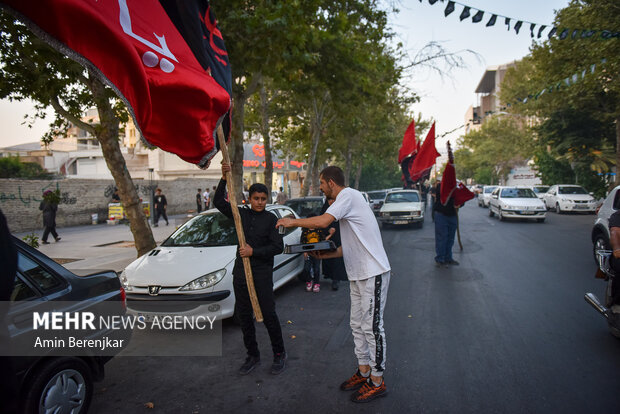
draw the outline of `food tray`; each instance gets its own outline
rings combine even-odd
[[[314,243],[310,243],[290,245],[286,245],[284,249],[284,254],[291,254],[308,252],[313,251],[328,250],[332,251],[337,249],[334,243],[332,240],[327,240]]]

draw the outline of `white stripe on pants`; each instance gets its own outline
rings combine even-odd
[[[390,271],[383,274],[364,280],[350,281],[351,310],[350,323],[354,339],[355,352],[359,365],[370,365],[372,376],[382,376],[385,368],[386,356],[386,343],[383,320],[383,316],[390,279]]]

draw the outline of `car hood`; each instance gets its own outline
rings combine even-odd
[[[543,201],[537,198],[511,198],[507,199],[503,197],[501,200],[503,204],[516,207],[541,207],[541,208],[545,207]]]
[[[577,201],[594,201],[594,198],[588,194],[569,194],[563,195],[565,194],[559,194],[557,197],[561,199],[565,199]]]
[[[422,206],[421,202],[407,202],[405,203],[384,203],[380,210],[381,212],[402,211],[406,211],[421,210]]]
[[[218,246],[216,247],[158,247],[131,263],[125,270],[128,284],[138,286],[159,285],[163,287],[175,287],[182,286],[199,277],[226,267],[236,258],[236,246]],[[158,249],[160,253],[154,254]]]

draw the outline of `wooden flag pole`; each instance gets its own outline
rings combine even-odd
[[[240,247],[245,247],[246,243],[240,215],[237,205],[235,190],[231,171],[226,172],[226,179],[228,191],[229,201],[233,215],[237,235]],[[251,266],[249,257],[242,257],[248,291],[253,310],[257,321],[263,323],[263,317],[255,290]],[[223,158],[223,162],[230,164],[230,159],[223,131],[221,124],[217,130],[218,139]]]
[[[458,212],[459,214],[459,208],[456,208],[456,212],[457,228],[457,238],[461,252],[463,250],[463,246],[461,241],[460,230],[459,221],[459,217]]]

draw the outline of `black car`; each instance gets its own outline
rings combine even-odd
[[[126,309],[126,297],[117,274],[113,271],[84,272],[84,276],[78,276],[22,241],[12,237],[18,253],[18,270],[15,278],[4,329],[8,328],[8,348],[14,349],[26,343],[26,339],[34,335],[34,312],[49,312],[50,308],[60,312],[84,312],[99,304],[118,309],[118,314],[124,314]],[[90,355],[74,356],[66,355],[60,347],[52,347],[35,355],[4,357],[12,364],[19,408],[19,412],[29,413],[50,412],[70,412],[83,413],[87,411],[92,397],[94,381],[102,380],[104,376],[104,364],[111,359],[113,355],[102,356]],[[111,332],[99,330],[89,334],[88,338],[98,338]]]
[[[323,205],[325,201],[325,198],[321,196],[310,196],[308,197],[294,198],[286,201],[284,205],[291,207],[301,218],[305,218],[320,215],[321,210]]]

